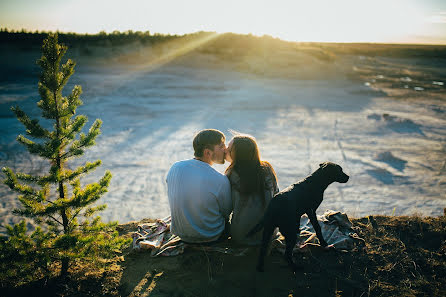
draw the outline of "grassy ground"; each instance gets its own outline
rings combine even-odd
[[[64,282],[58,279],[47,280],[46,284],[40,281],[17,288],[2,288],[1,296],[34,296],[38,295],[79,296],[446,296],[446,217],[388,216],[376,216],[352,220],[359,234],[366,242],[366,249],[347,252],[314,250],[295,254],[296,261],[303,267],[294,275],[287,267],[281,255],[273,253],[266,259],[265,273],[257,273],[254,268],[258,252],[254,249],[244,256],[236,256],[220,253],[210,253],[199,249],[186,251],[182,256],[170,257],[150,258],[147,252],[125,251],[119,262],[106,271],[98,270],[90,271],[84,267],[76,267],[72,271],[72,275]],[[120,225],[121,232],[125,234],[135,228],[137,223]]]

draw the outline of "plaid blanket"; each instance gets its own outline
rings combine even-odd
[[[150,251],[151,257],[162,256],[173,256],[181,254],[188,248],[232,254],[239,256],[246,254],[250,247],[235,247],[230,244],[230,240],[214,245],[187,244],[181,241],[181,238],[171,233],[170,228],[171,219],[170,216],[163,219],[158,219],[153,223],[149,223],[138,225],[137,231],[132,234],[133,242],[133,249]],[[324,238],[329,245],[333,245],[336,249],[345,250],[351,250],[357,247],[361,248],[364,247],[364,240],[358,236],[354,227],[346,214],[338,211],[327,210],[324,214],[318,217],[322,233]],[[302,215],[300,227],[300,236],[294,250],[300,251],[304,251],[312,246],[317,245],[318,241],[314,229],[306,215]],[[285,244],[282,236],[273,240],[272,248],[282,252],[285,250]]]

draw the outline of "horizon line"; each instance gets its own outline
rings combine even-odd
[[[74,34],[92,36],[104,34],[111,35],[116,32],[120,34],[130,33],[134,34],[139,32],[143,33],[147,33],[151,36],[159,35],[164,36],[176,36],[180,37],[190,35],[202,33],[211,33],[220,35],[229,34],[233,34],[243,36],[267,37],[280,40],[285,42],[298,43],[315,43],[338,44],[371,44],[380,45],[378,44],[387,45],[416,45],[439,46],[446,46],[446,40],[444,43],[426,42],[396,42],[374,41],[327,41],[305,40],[291,40],[267,34],[244,33],[227,31],[226,32],[208,31],[202,30],[186,33],[170,33],[153,32],[149,30],[144,31],[128,29],[124,31],[118,30],[109,31],[105,30],[96,31],[96,32],[63,31],[59,29],[55,31],[51,30],[41,30],[35,29],[35,30],[23,28],[19,29],[13,29],[6,27],[0,27],[0,32],[15,33],[38,34],[48,34],[52,33],[65,34]]]

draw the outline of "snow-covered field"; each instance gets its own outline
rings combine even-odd
[[[112,171],[113,177],[109,190],[101,200],[109,206],[101,214],[103,219],[123,222],[145,218],[160,218],[169,214],[165,177],[170,166],[176,161],[193,157],[192,140],[195,133],[203,128],[214,128],[223,131],[229,140],[231,136],[229,129],[251,134],[258,140],[262,159],[270,161],[277,173],[281,189],[313,172],[320,163],[327,160],[339,163],[351,177],[347,184],[332,184],[327,191],[319,212],[329,209],[340,210],[352,216],[363,216],[371,214],[400,214],[442,215],[446,200],[446,96],[442,77],[435,77],[425,74],[425,68],[409,61],[395,61],[349,56],[348,67],[354,77],[342,75],[331,79],[311,80],[299,80],[287,78],[261,78],[234,70],[171,64],[149,71],[133,71],[131,67],[99,68],[80,66],[70,82],[82,84],[84,105],[77,112],[89,116],[88,128],[96,118],[101,118],[104,123],[96,145],[81,159],[73,163],[102,159],[103,165],[92,174],[84,178],[84,182],[97,181],[106,169]],[[46,168],[38,158],[28,155],[15,141],[16,135],[25,131],[9,109],[12,104],[18,104],[35,117],[40,114],[35,104],[38,98],[37,78],[30,80],[0,82],[0,164],[24,172],[38,172]],[[18,221],[11,213],[13,208],[19,206],[16,196],[4,185],[0,185],[0,224]],[[216,169],[223,172],[226,166],[218,165]]]

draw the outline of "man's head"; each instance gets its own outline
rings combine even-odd
[[[213,129],[207,129],[201,131],[197,133],[193,140],[194,156],[199,159],[212,165],[211,163],[224,164],[225,160],[226,145],[225,144],[225,138],[224,134],[220,131]]]

